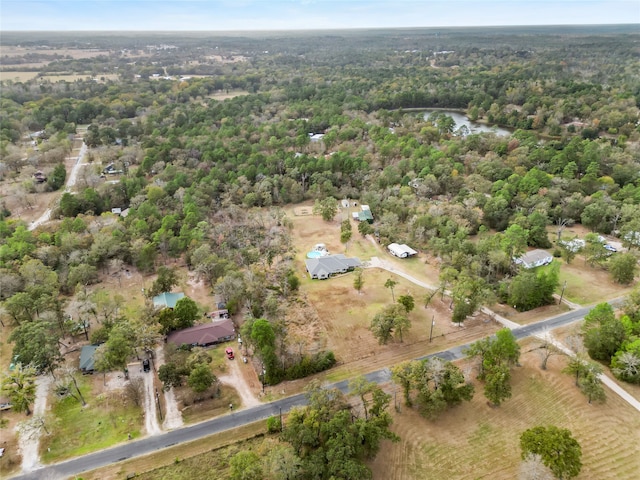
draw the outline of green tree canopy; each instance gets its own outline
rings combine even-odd
[[[582,455],[580,444],[572,437],[571,432],[567,429],[562,429],[555,426],[537,426],[523,432],[520,437],[520,443],[523,460],[530,454],[540,455],[544,464],[551,469],[558,479],[569,479],[577,476],[580,472],[582,465],[581,459]]]
[[[22,364],[32,366],[38,370],[48,370],[52,373],[58,364],[63,360],[58,343],[58,337],[54,332],[54,325],[49,322],[40,321],[38,322],[26,322],[17,327],[10,335],[9,340],[14,343],[13,351],[13,355],[17,357]]]
[[[34,403],[36,396],[36,373],[34,368],[30,366],[24,366],[18,363],[13,370],[3,376],[0,388],[0,392],[8,397],[12,405],[13,410],[17,412],[25,412],[28,417],[31,413],[30,405]]]
[[[205,364],[197,364],[191,371],[187,380],[188,385],[195,393],[202,393],[208,389],[216,382],[216,378],[211,371],[209,365]]]
[[[200,310],[195,301],[187,297],[184,297],[177,301],[173,312],[175,319],[175,325],[176,329],[184,329],[193,326],[196,319],[200,317]]]

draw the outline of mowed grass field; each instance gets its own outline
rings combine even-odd
[[[566,363],[565,357],[554,356],[550,358],[547,371],[539,370],[540,359],[535,351],[521,355],[522,367],[514,368],[512,374],[513,397],[495,409],[488,405],[482,391],[482,384],[476,384],[476,393],[472,401],[454,408],[435,421],[426,421],[414,411],[402,406],[401,413],[394,412],[394,430],[401,438],[399,444],[385,441],[376,459],[369,464],[377,480],[468,479],[489,479],[493,480],[517,478],[520,461],[519,435],[525,430],[537,425],[554,425],[569,429],[581,445],[583,467],[578,479],[635,479],[640,471],[640,414],[607,388],[607,401],[604,405],[589,404],[576,387],[572,377],[560,372]],[[523,352],[532,348],[534,341],[523,343]]]
[[[329,381],[337,381],[381,368],[405,360],[417,358],[452,345],[460,344],[492,334],[498,329],[498,325],[481,316],[470,319],[461,327],[452,324],[448,300],[436,295],[428,308],[424,308],[424,298],[430,291],[390,272],[376,268],[365,268],[363,272],[364,285],[359,294],[353,286],[354,274],[350,273],[325,280],[311,280],[305,268],[306,253],[318,243],[324,243],[331,254],[340,253],[358,258],[363,262],[369,261],[375,255],[406,271],[425,282],[437,285],[439,279],[433,272],[433,266],[425,264],[421,258],[399,260],[388,254],[383,247],[361,236],[357,230],[357,222],[352,221],[353,235],[347,247],[340,242],[340,214],[331,222],[325,222],[319,216],[295,214],[305,208],[310,213],[312,205],[308,204],[304,207],[298,206],[286,212],[293,223],[292,238],[296,252],[297,274],[302,279],[300,291],[317,312],[319,328],[326,344],[326,348],[333,351],[339,364],[321,377]],[[413,325],[404,335],[401,343],[398,338],[381,347],[369,330],[371,319],[387,305],[400,295],[412,295],[415,302],[415,309],[408,315]],[[384,286],[389,277],[397,282],[393,292]],[[435,321],[432,342],[429,342],[432,320]]]

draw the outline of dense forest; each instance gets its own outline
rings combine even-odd
[[[26,165],[52,170],[70,150],[69,136],[81,125],[89,125],[84,138],[96,167],[82,178],[78,195],[63,194],[56,215],[68,219],[42,232],[30,232],[4,208],[0,257],[4,280],[1,294],[9,311],[29,283],[19,271],[27,261],[37,262],[57,276],[55,292],[73,293],[77,283],[97,280],[97,272],[117,260],[149,273],[171,257],[184,257],[190,267],[201,270],[208,281],[234,306],[245,298],[257,318],[276,308],[268,303],[275,290],[247,295],[254,284],[283,286],[290,271],[286,261],[272,262],[288,252],[286,223],[278,206],[309,200],[348,197],[369,204],[376,215],[375,232],[386,242],[406,240],[440,258],[443,284],[457,285],[455,318],[462,321],[488,291],[525,309],[547,303],[557,283],[552,272],[542,276],[515,270],[511,260],[528,246],[551,248],[546,226],[556,224],[558,231],[577,221],[595,232],[616,234],[632,249],[640,244],[639,126],[638,36],[577,29],[568,33],[502,30],[352,32],[261,37],[153,36],[146,38],[95,36],[86,43],[63,34],[45,41],[20,42],[23,46],[109,49],[110,55],[81,59],[53,59],[41,72],[117,73],[118,79],[53,82],[40,77],[27,82],[4,81],[1,123],[2,176],[10,180]],[[510,128],[511,135],[471,134],[445,114],[420,112],[425,108],[463,109],[470,119]],[[116,223],[91,220],[112,208],[129,208],[129,216]],[[106,163],[125,172],[120,182],[105,182],[99,173]],[[607,263],[609,253],[594,242],[588,257],[595,266]],[[245,274],[265,258],[270,260],[254,275],[270,277],[249,282]],[[253,207],[270,209],[273,229]],[[211,97],[217,92],[242,92],[223,101]],[[570,260],[573,252],[558,243],[556,253]],[[23,140],[38,131],[38,150]],[[540,298],[523,298],[534,284]],[[320,142],[310,136],[324,134]]]
[[[103,370],[121,368],[136,349],[149,351],[166,332],[193,324],[196,314],[158,312],[151,309],[128,316],[121,307],[125,299],[87,293],[86,287],[131,268],[146,274],[158,274],[151,291],[162,293],[176,284],[174,270],[165,266],[178,259],[198,274],[232,313],[245,313],[242,336],[260,353],[271,383],[319,371],[336,363],[331,352],[310,351],[303,357],[286,333],[290,304],[301,304],[289,222],[282,207],[290,204],[348,198],[370,205],[376,221],[359,225],[359,234],[376,234],[381,243],[407,242],[437,259],[442,290],[451,291],[454,321],[461,323],[482,305],[501,300],[525,311],[549,303],[559,283],[557,265],[536,272],[518,268],[512,261],[530,247],[548,248],[569,264],[578,251],[561,235],[566,227],[578,222],[593,232],[582,247],[590,268],[607,268],[618,283],[634,283],[640,238],[640,35],[630,27],[446,29],[218,35],[128,34],[3,34],[3,46],[21,46],[27,53],[2,57],[2,71],[38,71],[29,81],[3,80],[0,102],[0,180],[18,185],[18,204],[0,198],[0,295],[3,322],[14,324],[12,338],[24,361],[28,358],[41,370],[54,369],[62,360],[55,340],[77,330],[68,312],[95,319],[92,342],[106,344]],[[49,223],[33,230],[12,211],[32,194],[60,190],[66,179],[65,163],[81,130],[90,161],[73,192],[62,193]],[[612,361],[624,380],[638,381],[620,365],[638,361],[636,312],[628,315],[626,338],[595,358]],[[470,120],[507,129],[510,134],[474,133],[456,123],[446,110],[464,112]],[[617,236],[627,252],[610,253],[597,234]],[[386,397],[380,397],[380,436],[387,436]],[[377,451],[378,435],[371,445],[360,446],[360,457]],[[22,174],[35,170],[48,177],[43,184]],[[51,74],[78,74],[74,81],[50,80]],[[626,325],[607,310],[605,324]],[[30,348],[28,338],[42,338],[38,349]],[[98,51],[95,56],[74,56],[74,51]],[[126,218],[110,214],[113,209],[128,210]],[[338,397],[336,411],[343,417],[346,411]],[[109,181],[109,170],[119,172],[118,181]],[[304,426],[304,412],[292,420]]]

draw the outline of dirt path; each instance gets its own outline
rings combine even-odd
[[[22,458],[22,472],[30,472],[42,466],[39,457],[39,447],[41,431],[37,424],[38,419],[44,417],[46,410],[47,400],[49,389],[53,382],[53,377],[49,375],[39,377],[36,381],[36,397],[33,410],[32,418],[18,424],[19,438],[18,440],[19,448]]]
[[[253,407],[261,404],[261,402],[257,399],[253,393],[240,369],[242,368],[239,363],[238,359],[227,362],[229,365],[229,370],[227,374],[218,377],[223,384],[231,386],[236,389],[241,399],[243,408]]]
[[[435,285],[430,284],[418,279],[400,269],[387,260],[383,260],[378,257],[372,257],[368,264],[368,268],[380,268],[395,274],[406,279],[415,284],[422,287],[433,291],[438,289],[439,287]]]
[[[83,143],[75,163],[66,181],[64,192],[66,193],[70,192],[72,187],[75,186],[80,168],[83,164],[82,162],[87,153],[88,149],[85,143]],[[40,217],[31,223],[28,229],[32,230],[49,221],[52,212],[52,208],[47,208]]]
[[[182,415],[179,409],[173,388],[164,392],[165,406],[165,417],[162,425],[163,429],[168,430],[175,429],[183,426],[183,422]],[[165,362],[163,347],[157,347],[155,351],[156,356],[155,363],[156,372]]]
[[[141,364],[131,364],[131,368],[129,368],[131,381],[137,378],[143,379],[143,385],[144,395],[143,406],[145,414],[145,428],[148,435],[157,435],[163,432],[158,424],[157,408],[155,394],[155,389],[153,380],[155,375],[151,372],[143,372],[142,369]]]

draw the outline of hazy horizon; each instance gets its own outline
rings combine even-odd
[[[0,4],[0,30],[7,32],[34,31],[159,32],[222,32],[334,30],[352,30],[394,28],[518,27],[524,26],[640,25],[640,2],[636,0],[498,0],[484,1],[462,0],[237,0],[175,0],[169,1],[133,0],[90,1],[72,0],[3,0]]]

